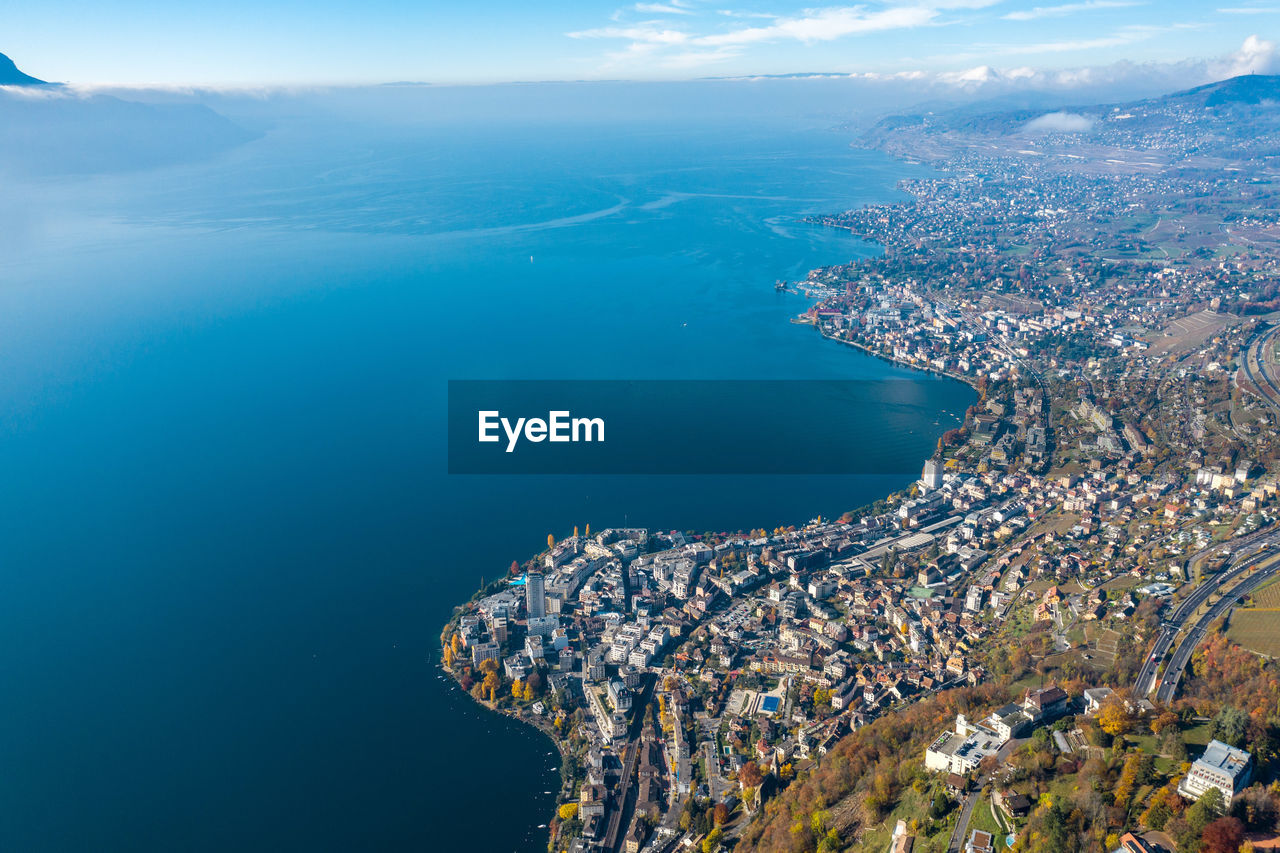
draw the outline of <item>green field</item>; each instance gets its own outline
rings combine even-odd
[[[999,823],[994,814],[991,798],[984,795],[975,806],[970,821],[969,830],[981,830],[992,833],[993,837],[1003,839],[1007,832],[1003,825]]]
[[[1202,747],[1208,744],[1211,725],[1207,722],[1203,722],[1184,729],[1182,733],[1184,742],[1189,747],[1197,746]]]

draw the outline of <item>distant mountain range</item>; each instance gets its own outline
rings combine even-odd
[[[904,133],[1007,135],[1028,130],[1030,123],[1051,113],[1061,113],[1082,118],[1078,125],[1082,134],[1090,126],[1100,127],[1112,114],[1123,113],[1134,129],[1157,131],[1172,120],[1165,114],[1171,109],[1194,111],[1224,127],[1243,122],[1270,128],[1280,123],[1280,75],[1244,75],[1197,87],[1151,98],[1115,104],[1068,105],[1062,102],[1059,95],[1037,104],[1033,93],[1020,93],[1016,96],[965,105],[947,110],[915,111],[885,118],[866,133],[865,140],[874,146],[884,144],[889,137]]]
[[[7,55],[0,53],[0,85],[16,86],[47,85],[46,81],[28,75],[19,70],[16,65]]]
[[[0,53],[0,88],[0,106],[0,174],[14,175],[78,174],[143,170],[162,165],[197,161],[214,156],[260,136],[202,104],[186,99],[177,103],[148,103],[97,93],[80,91],[55,83],[48,83],[21,72],[10,58]],[[32,97],[26,88],[41,89],[41,97]]]

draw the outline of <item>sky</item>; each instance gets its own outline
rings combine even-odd
[[[1280,0],[1177,0],[1173,3],[1124,0],[895,0],[847,5],[814,5],[793,0],[657,0],[622,4],[597,0],[475,0],[447,2],[432,0],[226,0],[204,4],[125,0],[47,0],[41,3],[11,4],[0,15],[0,48],[26,72],[45,79],[80,84],[251,86],[361,84],[408,81],[453,84],[523,81],[612,79],[655,80],[810,73],[924,76],[966,82],[994,72],[1009,78],[1064,70],[1213,60],[1206,73],[1277,70],[1273,34],[1280,37]]]

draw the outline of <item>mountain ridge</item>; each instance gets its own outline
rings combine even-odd
[[[1035,127],[1034,121],[1052,114],[1063,114],[1080,119],[1080,132],[1107,120],[1112,114],[1132,112],[1159,113],[1166,108],[1205,111],[1219,124],[1247,119],[1272,123],[1280,118],[1280,112],[1267,109],[1272,103],[1280,107],[1280,75],[1247,74],[1147,98],[1115,102],[1073,104],[1055,101],[1034,106],[1006,96],[983,103],[963,105],[947,111],[914,111],[885,116],[864,134],[863,141],[874,147],[885,143],[889,136],[900,133],[943,132],[966,134],[1018,134]],[[1144,119],[1154,130],[1170,121],[1167,117],[1152,115]]]
[[[47,81],[36,78],[21,71],[10,57],[0,52],[0,85],[19,86],[50,85]]]

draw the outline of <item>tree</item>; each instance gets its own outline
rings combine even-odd
[[[1192,841],[1191,847],[1198,840],[1204,828],[1224,813],[1224,799],[1220,791],[1215,788],[1211,788],[1187,809],[1184,816],[1188,827],[1188,835]],[[1179,839],[1180,849],[1183,841]]]
[[[584,534],[586,538],[590,538],[591,532],[590,524],[589,523],[585,525],[585,529]]]
[[[512,695],[516,700],[523,698],[524,692],[524,683],[518,678],[512,682],[511,689]]]
[[[552,550],[555,546],[555,539],[553,535],[549,533],[547,537],[547,546],[548,550]]]
[[[570,820],[576,818],[579,808],[578,803],[569,802],[561,805],[558,810],[558,814],[561,820]]]
[[[1165,711],[1151,721],[1150,728],[1154,734],[1159,735],[1170,729],[1176,729],[1180,720],[1177,715],[1170,711]]]
[[[1138,787],[1146,783],[1150,776],[1153,764],[1151,757],[1136,751],[1127,755],[1119,781],[1114,792],[1115,806],[1128,809],[1130,799]]]
[[[729,811],[728,806],[724,803],[717,803],[713,811],[713,821],[716,827],[723,826],[729,820]]]
[[[1132,718],[1123,700],[1118,696],[1114,694],[1105,699],[1098,716],[1099,724],[1103,731],[1114,737],[1128,732],[1132,724]]]
[[[1259,831],[1273,831],[1280,816],[1280,808],[1272,791],[1262,785],[1256,784],[1244,790],[1236,799],[1234,803],[1233,814],[1242,820],[1248,829]]]
[[[1203,853],[1237,853],[1244,839],[1244,831],[1243,824],[1237,819],[1233,817],[1221,817],[1208,824],[1204,829],[1201,837]]]
[[[747,761],[740,769],[738,774],[741,785],[744,789],[757,787],[763,780],[763,774],[756,761]]]
[[[702,846],[703,853],[715,853],[720,847],[721,841],[723,837],[723,832],[720,828],[715,828],[703,839]]]
[[[1227,744],[1234,747],[1243,747],[1247,734],[1249,718],[1245,712],[1230,706],[1224,706],[1215,717],[1210,728],[1210,736]]]
[[[836,830],[832,829],[827,832],[819,842],[817,849],[817,853],[840,853],[844,848],[843,841]]]
[[[1179,729],[1175,726],[1165,729],[1159,739],[1159,749],[1161,753],[1180,763],[1186,760],[1188,756],[1186,747]]]
[[[952,803],[949,797],[940,789],[935,795],[930,805],[929,812],[929,818],[936,821],[944,817],[951,809]]]
[[[1034,815],[1028,829],[1038,828],[1038,832],[1029,832],[1029,837],[1038,837],[1038,842],[1031,849],[1039,853],[1061,853],[1078,849],[1076,836],[1068,822],[1068,815],[1060,802],[1054,802],[1046,809],[1039,809]]]
[[[1141,823],[1147,827],[1158,831],[1164,830],[1167,823],[1180,812],[1183,806],[1183,801],[1171,784],[1159,789],[1151,798],[1147,808],[1140,818]]]
[[[1179,850],[1198,851],[1200,844],[1200,832],[1191,827],[1186,819],[1182,817],[1173,817],[1168,820],[1163,831],[1168,835],[1173,838]]]
[[[494,702],[497,700],[497,692],[501,685],[501,678],[494,669],[489,671],[485,676],[481,686],[484,693],[488,695],[489,701]]]

